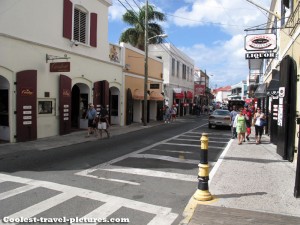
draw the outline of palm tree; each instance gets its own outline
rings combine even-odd
[[[143,6],[138,13],[132,10],[128,10],[123,16],[123,21],[127,23],[132,26],[123,32],[119,40],[121,42],[129,43],[133,46],[141,50],[144,50],[145,23],[145,14],[146,6]],[[156,11],[154,6],[150,5],[148,7],[148,37],[154,37],[152,36],[163,34],[164,32],[161,26],[154,21],[156,20],[161,21],[165,21],[166,17],[163,13]],[[150,44],[162,43],[162,38],[152,38],[154,39],[149,40]]]

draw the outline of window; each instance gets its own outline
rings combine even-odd
[[[52,101],[38,101],[38,113],[41,114],[52,114],[52,109],[53,109],[52,105]]]
[[[182,69],[182,78],[185,79],[186,79],[186,66],[187,65],[183,64]]]
[[[87,44],[86,39],[87,41],[87,13],[77,8],[75,8],[74,11],[74,17],[73,34],[73,39],[81,43]]]
[[[88,44],[93,47],[97,47],[97,13],[89,12],[82,7],[77,4],[75,8],[70,0],[64,0],[63,17],[63,37],[64,37],[70,40],[74,40],[81,43],[88,45]]]
[[[177,77],[179,77],[180,71],[180,63],[181,62],[177,61]]]
[[[176,59],[172,58],[172,68],[171,72],[172,76],[175,76],[175,60]]]

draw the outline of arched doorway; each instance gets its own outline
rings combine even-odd
[[[88,85],[81,83],[76,83],[72,88],[71,109],[72,114],[71,115],[71,125],[72,129],[80,129],[87,128],[87,120],[85,120],[86,110],[87,110],[89,101],[91,101],[89,97],[90,90],[88,86]]]
[[[110,90],[110,108],[111,124],[121,125],[120,124],[121,107],[120,102],[120,91],[119,89],[115,87],[111,87]]]
[[[8,80],[4,77],[0,75],[0,143],[10,142],[10,130],[9,117],[10,113],[9,106],[9,84]]]

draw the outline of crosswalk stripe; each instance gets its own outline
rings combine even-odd
[[[178,140],[187,141],[195,142],[199,142],[199,146],[201,144],[199,140],[186,139],[182,138],[177,138],[176,141]],[[208,143],[229,143],[227,142],[213,141],[210,140]]]
[[[230,140],[228,139],[232,137],[220,137],[208,136],[209,140],[214,139],[221,140],[219,139]],[[201,136],[197,136],[182,134],[184,135],[180,135],[179,137],[183,136],[186,137],[197,138],[196,141],[197,139],[200,143],[200,140]]]
[[[171,208],[150,204],[133,200],[115,196],[109,195],[102,193],[86,189],[75,187],[65,185],[51,182],[47,181],[42,181],[19,177],[0,173],[0,179],[3,180],[19,183],[29,184],[36,187],[43,187],[49,189],[54,190],[65,193],[71,193],[75,196],[77,196],[94,200],[104,202],[115,202],[114,207],[118,207],[120,206],[133,209],[139,211],[150,213],[150,214],[161,215],[157,220],[157,224],[165,224],[159,219],[160,217],[162,221],[166,217],[170,219],[174,219],[173,221],[169,221],[171,225],[176,218],[169,216],[174,214],[171,212]],[[176,213],[175,215],[179,216]]]
[[[179,180],[186,181],[197,182],[197,176],[195,175],[191,175],[175,173],[167,172],[152,170],[136,168],[132,168],[118,167],[109,166],[107,167],[99,169],[101,170],[130,174],[146,176],[162,178]]]
[[[167,145],[182,146],[197,147],[199,148],[199,145],[186,144],[172,143],[160,143],[163,145]],[[224,147],[219,147],[210,145],[209,148],[222,149],[224,149]]]
[[[20,194],[25,192],[36,188],[35,186],[29,185],[24,185],[26,186],[19,187],[15,189],[7,191],[7,192],[0,193],[0,200],[3,200],[16,195]]]
[[[112,181],[114,182],[125,183],[133,185],[140,185],[140,183],[128,181],[127,180],[115,179],[109,178],[99,177],[94,175],[82,173],[81,174],[80,172],[75,174],[79,175],[84,176],[96,179],[103,180]]]
[[[112,201],[107,203],[106,203],[97,208],[86,215],[83,217],[88,218],[106,218],[108,217],[115,212],[121,208],[123,206],[118,204],[118,201]],[[85,223],[76,223],[76,225],[85,225]],[[89,225],[95,225],[98,223],[89,223]]]
[[[160,224],[167,225],[171,225],[175,219],[176,219],[178,215],[173,213],[170,213],[170,214],[166,216],[167,215],[158,215],[153,218],[147,225],[155,225]]]
[[[150,149],[152,150],[166,152],[175,153],[190,154],[194,154],[194,152],[186,151],[174,150],[162,149],[158,149],[152,148],[154,149]]]
[[[173,162],[183,163],[192,164],[196,164],[196,166],[199,162],[199,160],[193,160],[177,158],[168,156],[157,155],[149,154],[137,154],[131,157],[136,158],[141,158],[156,159],[168,161]]]
[[[13,218],[18,218],[22,217],[26,218],[30,218],[51,208],[72,198],[76,196],[70,193],[61,193],[55,196],[38,203],[18,212],[8,216],[8,217]]]

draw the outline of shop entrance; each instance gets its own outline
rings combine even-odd
[[[79,129],[83,129],[87,128],[87,120],[85,119],[86,115],[86,112],[88,108],[89,98],[88,100],[89,87],[85,84],[81,83],[77,83],[72,87],[71,108],[71,113],[72,111],[71,118],[71,128],[76,130]]]
[[[9,90],[9,83],[7,79],[0,75],[0,143],[5,143],[10,141],[10,133],[9,114]]]

